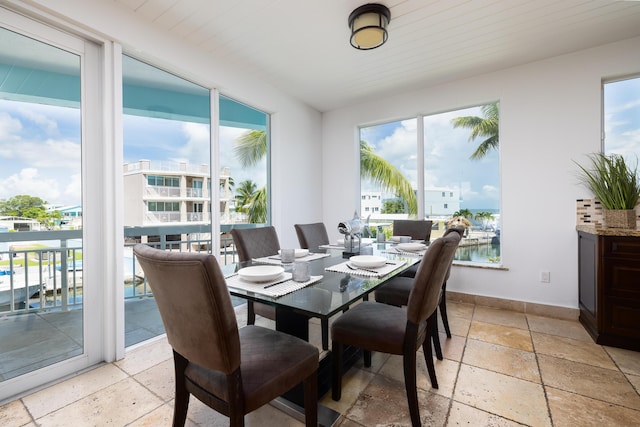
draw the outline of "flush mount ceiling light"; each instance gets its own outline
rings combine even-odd
[[[351,36],[350,41],[351,45],[357,49],[364,50],[368,50],[376,48],[382,45],[387,41],[388,35],[386,28],[390,20],[390,11],[386,6],[379,4],[366,4],[355,9],[350,15],[348,19],[348,23],[351,30]]]

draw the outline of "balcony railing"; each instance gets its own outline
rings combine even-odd
[[[82,307],[83,272],[82,265],[82,230],[64,230],[62,231],[40,231],[7,233],[0,233],[0,315],[34,312],[41,310],[66,310]],[[236,253],[232,238],[229,232],[231,228],[251,228],[256,226],[251,224],[222,225],[219,248],[212,252],[210,228],[205,224],[192,224],[188,225],[162,225],[139,227],[128,227],[124,228],[125,247],[123,284],[125,288],[125,299],[152,295],[151,291],[131,250],[136,243],[143,242],[157,248],[175,251],[216,253],[221,264],[229,264],[237,261]]]

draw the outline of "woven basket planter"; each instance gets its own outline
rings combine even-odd
[[[636,229],[636,213],[634,209],[624,210],[609,210],[605,209],[603,212],[604,216],[604,225],[609,228],[617,228],[632,229]]]

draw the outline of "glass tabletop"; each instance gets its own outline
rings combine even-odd
[[[357,274],[337,273],[325,269],[347,261],[340,251],[330,251],[331,256],[309,261],[311,276],[323,275],[321,280],[291,293],[278,297],[273,297],[228,286],[231,295],[293,310],[311,317],[327,318],[341,311],[357,300],[363,297],[388,280],[420,261],[421,257],[387,253],[382,250],[385,245],[373,245],[378,246],[373,254],[386,257],[391,261],[406,261],[403,265],[382,277],[365,277]],[[252,262],[245,262],[224,266],[223,271],[226,276],[244,267],[255,265],[265,265]],[[291,265],[283,265],[286,271],[291,271]]]

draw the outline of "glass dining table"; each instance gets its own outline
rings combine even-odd
[[[231,280],[227,279],[229,293],[233,296],[274,306],[276,314],[275,323],[276,330],[291,334],[309,342],[309,319],[314,318],[320,319],[321,324],[328,325],[329,318],[343,312],[359,300],[368,299],[369,294],[378,287],[420,261],[421,257],[391,252],[389,244],[379,244],[373,243],[373,254],[387,258],[390,262],[397,264],[396,268],[381,276],[372,275],[365,271],[353,270],[346,272],[331,271],[349,260],[342,257],[342,250],[336,248],[324,249],[328,255],[309,262],[311,276],[322,276],[318,281],[287,294],[277,297],[270,296],[238,287],[234,287]],[[324,351],[321,355],[318,379],[319,397],[325,394],[331,387],[331,362],[330,351]],[[243,268],[262,264],[254,260],[224,266],[223,272],[227,278]],[[343,357],[344,369],[349,369],[362,353],[358,349],[346,349]],[[294,392],[286,397],[297,404],[302,404],[302,394]],[[286,271],[291,271],[291,265],[283,265]],[[323,349],[328,350],[328,343],[323,342]]]

